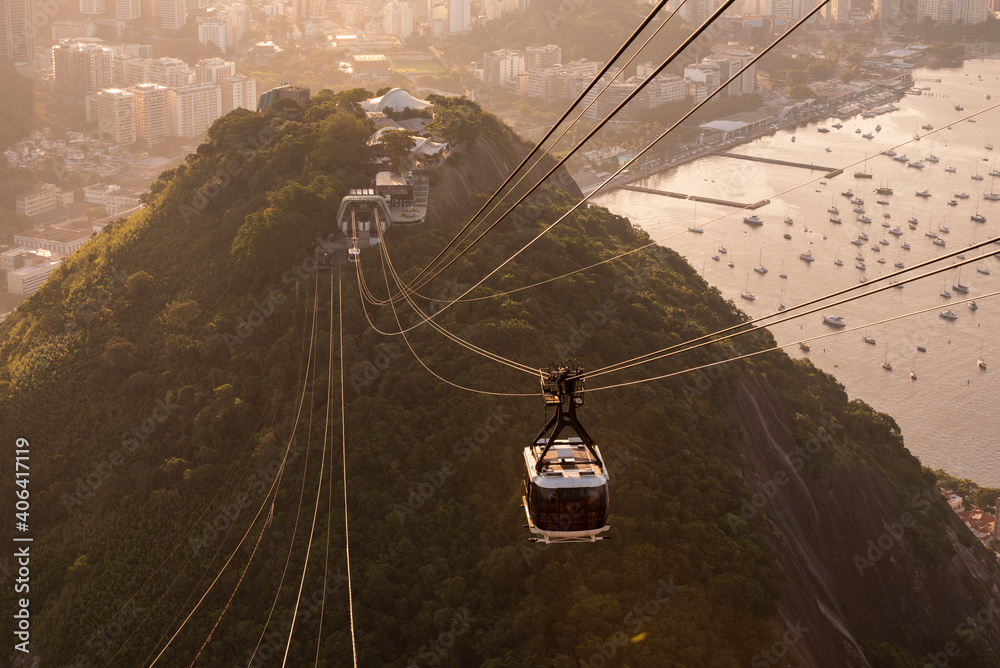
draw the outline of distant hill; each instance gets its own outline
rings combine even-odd
[[[364,304],[359,293],[385,299],[389,272],[376,247],[363,251],[361,267],[344,266],[336,276],[314,272],[313,238],[328,233],[342,195],[371,181],[370,124],[352,105],[368,91],[321,92],[304,108],[285,100],[261,115],[238,109],[217,122],[196,154],[155,182],[145,210],[111,227],[74,255],[0,329],[0,435],[9,455],[0,459],[0,495],[15,498],[13,445],[22,437],[30,443],[31,645],[40,666],[87,665],[164,665],[277,665],[300,599],[287,665],[350,666],[339,398],[344,395],[351,567],[358,666],[919,666],[941,654],[950,666],[997,666],[1000,631],[985,619],[1000,608],[996,560],[958,523],[937,492],[933,475],[908,453],[893,419],[849,398],[835,379],[780,352],[617,389],[598,387],[677,372],[774,345],[766,331],[590,381],[581,417],[602,448],[611,472],[611,540],[585,546],[529,544],[521,505],[521,452],[543,423],[538,380],[460,348],[424,327],[402,336],[382,334],[417,321],[410,307]],[[470,295],[495,297],[451,305],[436,320],[474,345],[535,368],[571,356],[593,370],[747,321],[671,249],[653,247],[537,287],[516,291],[649,244],[647,235],[604,208],[584,206]],[[442,198],[433,220],[412,230],[390,229],[384,247],[402,281],[414,280],[527,147],[474,102],[441,99],[467,131],[463,147],[432,173],[430,196]],[[575,203],[574,183],[547,187],[413,298],[435,312],[509,257]],[[435,374],[459,386],[526,397],[473,394],[436,379],[413,357],[409,345]],[[14,579],[9,551],[0,556],[0,579]],[[344,383],[339,371],[340,312],[343,324]],[[12,620],[17,602],[4,596],[1,613]],[[0,536],[10,546],[14,523],[7,521]]]

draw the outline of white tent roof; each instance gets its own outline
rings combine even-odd
[[[361,108],[368,112],[380,111],[387,107],[396,112],[400,112],[407,108],[419,110],[432,106],[430,102],[416,98],[407,91],[399,88],[394,88],[382,96],[366,100],[360,103]]]

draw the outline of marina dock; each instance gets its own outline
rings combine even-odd
[[[653,189],[640,186],[626,185],[618,185],[617,188],[630,191],[664,196],[726,206],[741,209],[748,209],[753,210],[768,204],[771,200],[764,200],[753,203],[746,203],[726,200],[696,195],[688,195],[681,193]]]
[[[765,163],[816,170],[827,172],[832,172],[839,169],[835,167],[823,166],[812,163],[802,163],[777,159],[738,154],[727,152],[717,152],[716,155],[720,156]]]

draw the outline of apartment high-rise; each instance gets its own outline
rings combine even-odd
[[[488,82],[503,85],[525,72],[525,55],[523,51],[504,49],[484,54],[483,70],[484,79]]]
[[[120,20],[133,20],[141,17],[141,4],[140,0],[116,0],[115,4],[116,14],[116,18]]]
[[[111,138],[114,143],[121,145],[129,145],[136,142],[135,108],[133,93],[127,90],[111,88],[98,91],[96,95],[96,107],[98,126],[101,133]]]
[[[406,2],[388,2],[383,9],[383,19],[382,24],[384,33],[395,35],[404,41],[412,35],[414,24],[414,19],[412,7]]]
[[[230,77],[225,77],[220,82],[222,98],[222,105],[221,110],[222,114],[226,114],[238,107],[255,111],[257,103],[256,80],[244,75],[235,75]]]
[[[81,104],[87,95],[112,86],[112,50],[103,46],[100,39],[63,40],[52,48],[53,88],[55,95],[62,100],[71,104]]]
[[[150,61],[148,82],[149,81],[168,87],[186,86],[195,82],[194,73],[185,61],[175,58],[163,57]]]
[[[182,28],[186,23],[186,14],[187,8],[185,0],[158,0],[159,14],[161,21],[161,28],[174,30]]]
[[[236,75],[235,62],[216,57],[201,60],[196,63],[194,69],[196,77],[195,83],[203,83],[207,82],[221,84],[222,79],[226,77],[232,77]]]
[[[470,9],[470,0],[448,0],[448,19],[449,33],[457,33],[469,30],[471,26]]]
[[[562,60],[562,51],[560,47],[553,44],[535,47],[527,47],[525,50],[525,66],[527,70],[561,64]]]
[[[176,136],[191,137],[202,137],[214,121],[222,115],[221,87],[215,84],[204,83],[180,88],[169,88],[168,93],[168,107],[172,134]]]
[[[79,0],[79,10],[81,14],[88,15],[94,15],[103,14],[106,10],[106,0]]]
[[[158,84],[152,83],[142,83],[131,87],[135,103],[135,125],[137,141],[150,145],[170,135],[170,118],[168,108],[168,89]]]
[[[227,53],[232,45],[232,30],[230,24],[220,17],[214,20],[198,20],[198,41],[204,44],[212,44],[216,45],[221,53]]]
[[[32,56],[32,23],[31,0],[0,0],[0,60],[16,62],[28,62]]]

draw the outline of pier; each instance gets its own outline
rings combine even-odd
[[[688,195],[681,193],[653,189],[641,186],[625,185],[619,185],[617,188],[630,191],[664,196],[726,206],[741,209],[749,209],[754,210],[770,203],[770,200],[764,200],[753,203],[746,203],[726,200],[696,195]]]
[[[719,152],[715,154],[720,156],[765,163],[816,170],[827,172],[832,172],[839,169],[835,167],[823,166],[812,163],[802,163],[777,159],[738,154],[726,152]]]

